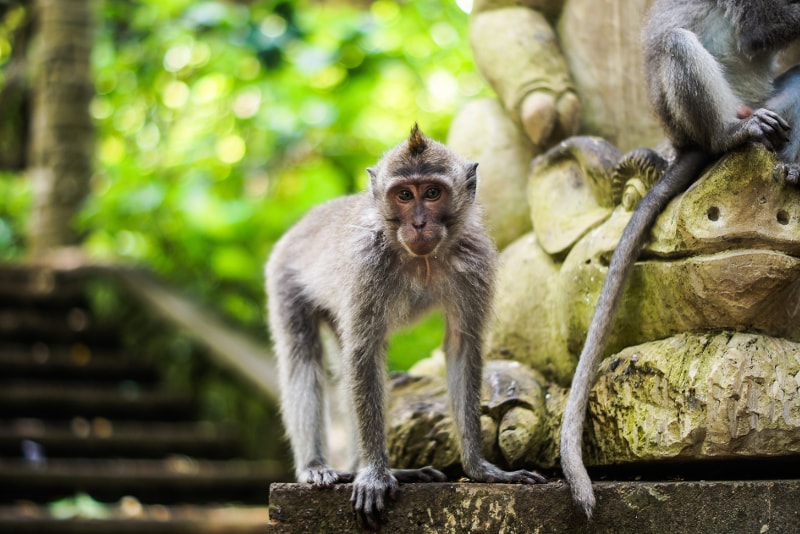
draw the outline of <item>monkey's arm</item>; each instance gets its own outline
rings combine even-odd
[[[787,142],[789,126],[783,118],[768,109],[760,108],[747,117],[739,118],[738,112],[742,103],[734,94],[725,77],[722,67],[691,31],[679,28],[669,31],[648,44],[646,54],[649,72],[648,81],[654,105],[675,147],[698,147],[712,154],[721,154],[749,141],[761,142],[770,150],[777,150]]]
[[[387,332],[385,313],[380,311],[387,305],[381,305],[379,292],[360,291],[354,286],[350,309],[354,310],[350,318],[343,318],[343,324],[338,325],[342,332],[342,354],[347,371],[348,384],[357,423],[360,463],[359,469],[353,482],[353,491],[350,502],[360,524],[376,529],[380,522],[380,516],[385,507],[386,496],[394,500],[399,483],[390,469],[386,444],[384,411],[385,397],[384,388],[385,380],[384,345]],[[373,279],[368,275],[364,275],[362,279]]]

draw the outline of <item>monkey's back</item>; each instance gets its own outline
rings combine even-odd
[[[355,275],[352,258],[360,242],[379,229],[376,219],[364,216],[374,210],[368,209],[369,199],[366,192],[332,199],[313,208],[283,235],[275,245],[266,266],[265,272],[268,299],[282,290],[308,291],[310,287],[313,293],[303,295],[319,306],[331,308],[348,296],[345,288],[353,288],[352,281]]]
[[[705,131],[708,126],[735,120],[737,105],[741,102],[753,107],[759,106],[772,92],[772,52],[765,51],[750,55],[746,54],[738,44],[739,32],[734,24],[743,17],[739,12],[742,3],[711,0],[656,0],[651,7],[642,35],[647,83],[651,101],[670,139],[676,147],[683,147],[698,144],[708,150],[715,151],[715,146],[703,144],[716,133]],[[704,87],[715,87],[714,93],[698,89],[695,82],[680,80],[693,76],[701,78]],[[724,109],[724,116],[706,116]],[[686,89],[683,93],[674,91],[676,87]],[[764,9],[759,2],[752,2],[759,9]]]

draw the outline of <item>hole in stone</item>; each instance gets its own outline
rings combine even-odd
[[[790,217],[788,213],[784,210],[779,210],[777,213],[777,221],[782,225],[786,225],[789,223]]]
[[[719,208],[714,206],[714,207],[709,208],[707,212],[707,218],[711,221],[715,221],[719,220],[720,212]]]

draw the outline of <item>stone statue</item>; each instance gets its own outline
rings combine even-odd
[[[566,138],[579,133],[602,137],[623,151],[642,146],[654,146],[663,140],[663,134],[648,104],[639,43],[641,22],[652,0],[475,0],[471,14],[470,39],[476,66],[499,97],[473,101],[462,110],[452,123],[447,144],[457,152],[481,164],[480,202],[486,207],[488,223],[498,247],[502,249],[531,228],[527,203],[518,192],[524,190],[531,159]],[[782,63],[788,66],[800,62],[800,45],[785,53]]]
[[[670,203],[654,227],[650,241],[635,268],[589,406],[586,460],[589,465],[641,461],[800,454],[800,212],[800,190],[783,185],[774,155],[756,146],[726,155],[688,190]],[[604,278],[608,259],[636,203],[662,170],[647,165],[633,155],[622,159],[615,148],[600,138],[578,137],[569,139],[536,160],[530,175],[529,202],[543,211],[534,220],[534,230],[513,243],[502,253],[495,321],[488,338],[487,357],[515,360],[487,362],[484,380],[484,448],[491,459],[511,465],[556,466],[558,431],[569,381]],[[424,377],[396,380],[392,398],[392,451],[401,466],[432,464],[447,468],[448,451],[455,447],[444,402],[436,406],[437,390],[443,386],[435,357],[411,370]]]
[[[480,163],[481,183],[479,195],[501,255],[495,318],[487,339],[482,421],[486,457],[509,466],[554,467],[558,462],[558,434],[567,391],[611,254],[634,207],[665,168],[649,149],[630,149],[655,146],[664,138],[648,106],[639,50],[639,30],[650,0],[477,0],[472,14],[470,36],[477,66],[499,97],[470,103],[452,123],[448,145]],[[672,201],[658,220],[630,280],[590,401],[584,457],[588,465],[664,460],[673,461],[800,454],[800,190],[785,186],[774,156],[760,147],[751,147],[725,155],[687,191]],[[394,379],[390,399],[390,453],[397,468],[432,464],[446,470],[457,466],[458,451],[444,396],[443,362],[435,355]],[[783,65],[800,61],[800,45],[784,53]]]
[[[663,136],[648,106],[638,41],[641,21],[651,0],[476,0],[471,17],[470,40],[477,67],[499,97],[471,102],[458,114],[451,127],[448,144],[458,152],[479,162],[482,184],[479,197],[487,212],[488,224],[500,249],[530,229],[527,204],[518,192],[524,189],[530,160],[569,136],[582,133],[604,137],[622,150],[657,144]]]

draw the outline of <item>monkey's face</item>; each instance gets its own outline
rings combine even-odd
[[[450,216],[451,192],[448,186],[444,183],[426,178],[418,181],[406,181],[395,185],[388,190],[386,200],[390,215],[387,221],[402,246],[413,256],[426,256],[434,253],[447,234],[446,222]]]

